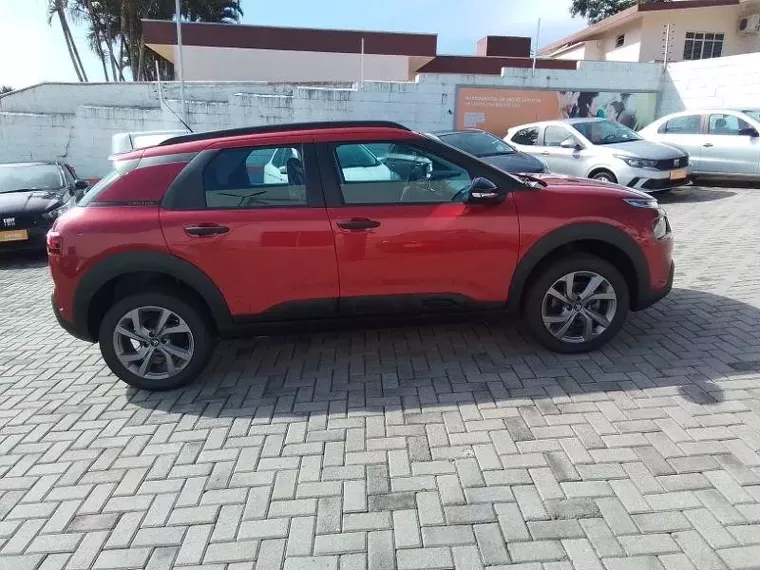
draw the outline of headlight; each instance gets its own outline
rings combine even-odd
[[[653,222],[653,234],[656,239],[660,240],[666,237],[671,231],[669,223],[666,214],[663,210],[659,210],[658,216]]]
[[[64,204],[57,207],[47,211],[42,214],[42,217],[48,220],[54,220],[70,208],[69,202]]]
[[[636,207],[641,208],[645,208],[658,209],[658,203],[655,198],[649,197],[641,198],[625,198],[624,201],[630,205]]]
[[[656,160],[645,159],[630,157],[626,156],[616,155],[616,157],[622,160],[629,166],[635,168],[656,168],[658,161]]]

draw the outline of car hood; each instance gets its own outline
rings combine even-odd
[[[486,156],[479,159],[509,173],[535,173],[542,172],[546,169],[541,161],[534,157],[521,152],[517,152],[512,154],[505,154],[490,156]]]
[[[31,191],[27,192],[18,192],[4,193],[0,192],[0,215],[14,215],[18,214],[43,212],[62,204],[62,191]]]
[[[597,148],[606,148],[614,154],[646,159],[660,160],[665,159],[674,159],[684,157],[684,152],[669,145],[645,140],[638,140],[621,143],[617,143],[602,145],[598,145]]]
[[[538,180],[545,184],[547,189],[572,193],[602,195],[623,198],[646,198],[651,199],[650,195],[640,191],[613,183],[583,178],[567,176],[551,173],[543,174],[531,174],[530,178]]]

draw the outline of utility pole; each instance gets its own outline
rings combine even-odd
[[[533,52],[532,72],[532,76],[535,76],[536,63],[537,55],[539,47],[540,32],[541,28],[541,18],[539,18],[537,23],[536,40],[535,46]]]
[[[182,33],[181,26],[181,11],[180,0],[175,0],[176,24],[178,53],[177,56],[177,65],[176,67],[180,85],[180,89],[181,109],[183,121],[187,124],[187,108],[185,94],[183,59]]]

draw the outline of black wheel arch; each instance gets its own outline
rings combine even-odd
[[[232,320],[229,308],[221,292],[211,279],[201,270],[191,263],[171,254],[154,251],[134,251],[117,254],[99,261],[85,273],[76,289],[73,302],[74,328],[79,334],[75,336],[97,342],[99,322],[108,307],[98,306],[105,301],[113,301],[114,292],[121,282],[122,286],[127,285],[120,292],[130,293],[139,291],[127,291],[131,286],[140,283],[140,279],[130,280],[131,277],[150,276],[163,278],[162,284],[173,282],[184,289],[186,293],[193,295],[204,304],[210,318],[218,331],[224,330],[230,326]]]
[[[636,310],[643,295],[650,291],[648,264],[643,252],[633,239],[624,231],[613,226],[601,223],[584,223],[565,226],[555,230],[538,240],[520,259],[510,284],[506,307],[512,312],[519,312],[522,306],[525,292],[531,280],[544,265],[563,253],[585,252],[605,259],[617,267],[623,274],[629,287],[631,309]]]

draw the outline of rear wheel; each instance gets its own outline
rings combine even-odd
[[[185,385],[196,379],[210,359],[213,349],[213,340],[208,323],[201,313],[192,303],[163,292],[147,292],[122,299],[112,306],[102,320],[99,333],[99,343],[103,357],[109,367],[120,379],[137,388],[152,390],[167,390]]]
[[[578,254],[565,259],[559,259],[541,272],[531,283],[524,308],[524,320],[532,335],[544,346],[554,351],[566,353],[577,353],[597,349],[614,337],[623,325],[629,308],[629,291],[624,278],[616,268],[605,260],[590,255]]]
[[[594,173],[591,178],[595,180],[613,183],[617,183],[617,179],[613,173],[609,171],[605,170],[601,170]]]

